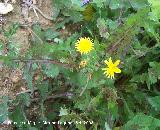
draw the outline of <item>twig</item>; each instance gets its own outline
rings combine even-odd
[[[46,99],[42,101],[45,101],[58,98],[60,98],[64,97],[62,98],[67,97],[74,96],[74,94],[69,92],[65,92],[65,93],[58,94],[46,97]],[[41,98],[33,98],[29,101],[34,102],[41,100]],[[19,102],[15,104],[14,104],[8,108],[12,109],[16,106],[19,105],[20,102]],[[12,98],[10,101],[9,99],[9,102],[13,102]]]
[[[59,94],[52,96],[48,96],[45,100],[45,101],[48,100],[57,98],[64,97],[73,96],[73,94],[68,92],[60,94]],[[40,100],[40,98],[35,98],[30,100],[32,101],[32,102]]]
[[[86,85],[85,86],[81,92],[79,96],[83,96],[82,95],[86,89],[88,85],[88,83],[90,79],[90,74],[87,79]]]
[[[36,15],[39,21],[39,17],[35,8],[33,8],[33,10]]]
[[[43,41],[32,29],[28,27],[29,28],[27,28],[30,33],[32,32],[40,41],[42,44],[43,42]]]
[[[43,17],[49,20],[53,20],[53,18],[48,16],[41,11],[38,7],[32,4],[30,7],[34,9],[32,10],[37,10]]]
[[[30,90],[25,90],[27,91],[23,91],[16,94],[16,96],[21,95],[19,94],[29,93],[32,91]]]
[[[49,63],[63,66],[69,68],[74,67],[74,65],[69,64],[60,62],[55,60],[47,59],[10,59],[16,62],[32,62],[37,63],[35,62],[40,63],[47,63],[48,64]]]
[[[111,52],[115,50],[115,46],[116,48],[117,46],[128,34],[130,30],[134,25],[128,28],[128,29],[123,36],[124,37],[122,37],[115,43],[113,44],[115,45],[111,45],[108,49],[109,52]]]
[[[33,91],[31,90],[27,90],[20,92],[15,95],[17,96],[21,94],[27,93],[31,93]],[[35,91],[39,89],[34,89],[34,91]]]

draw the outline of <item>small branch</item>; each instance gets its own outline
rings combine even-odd
[[[74,96],[74,94],[69,92],[64,92],[66,93],[57,94],[50,96],[49,96],[44,100],[42,101],[52,100],[50,99],[62,98],[68,97],[72,96],[70,97]],[[31,101],[32,102],[36,102],[42,99],[40,98],[31,98],[30,102]],[[9,107],[10,110],[14,109],[15,106],[19,105],[20,102],[19,102],[15,104],[14,104]],[[9,100],[9,102],[13,102],[13,100]],[[28,91],[29,91],[29,90],[28,89]]]
[[[44,100],[46,101],[47,100],[59,98],[64,97],[73,96],[73,94],[68,92],[60,94],[58,94],[53,96],[49,96]],[[40,100],[40,98],[35,98],[30,100],[32,101],[32,102]]]
[[[30,33],[32,34],[32,33],[40,40],[41,44],[43,44],[43,40],[30,28],[29,27],[27,28]]]
[[[85,86],[81,92],[79,96],[83,96],[82,95],[86,89],[88,85],[88,83],[90,79],[90,74],[87,79],[86,85]]]
[[[52,21],[54,19],[52,17],[48,16],[41,11],[38,7],[32,4],[31,7],[32,8],[35,10],[36,10],[45,18]]]
[[[128,34],[130,30],[133,26],[129,27],[128,29],[122,37],[116,42],[112,45],[111,43],[111,45],[107,50],[109,51],[107,52],[111,52],[110,53],[114,51],[119,44]]]
[[[33,91],[31,90],[24,90],[26,91],[22,91],[16,94],[16,96],[21,95],[19,94],[30,93]],[[33,90],[35,91],[39,90],[37,89],[37,88]]]
[[[16,94],[16,96],[21,95],[19,94],[29,93],[32,91],[30,90],[25,90],[27,91],[23,91]]]
[[[63,66],[67,68],[70,68],[75,66],[70,64],[60,62],[55,60],[47,59],[10,59],[16,62],[28,62],[41,63],[54,64]]]

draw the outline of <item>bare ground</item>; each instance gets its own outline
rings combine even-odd
[[[44,17],[37,11],[37,14],[31,9],[32,10],[24,9],[22,7],[22,0],[11,0],[13,1],[9,1],[9,3],[13,4],[14,10],[8,14],[4,16],[6,17],[6,19],[5,23],[3,25],[4,30],[8,30],[9,27],[14,23],[19,23],[24,25],[26,24],[30,26],[31,25],[38,22],[44,28],[54,27],[54,23],[50,20],[49,20]],[[0,62],[0,97],[5,96],[9,96],[10,99],[14,99],[18,93],[23,91],[27,90],[27,88],[26,84],[23,79],[23,74],[21,70],[19,69],[12,69],[3,66],[1,60]],[[11,39],[13,43],[16,47],[20,49],[21,54],[23,57],[24,52],[29,48],[30,44],[29,37],[30,33],[28,29],[26,28],[22,28],[24,29],[18,29],[18,31],[13,35]],[[48,16],[46,17],[51,17],[53,13],[52,4],[52,0],[33,0],[34,3],[36,7],[42,11],[44,15]],[[7,44],[7,40],[4,38],[2,34],[0,34],[0,40],[3,44]],[[0,130],[9,130],[13,128],[10,128],[5,125],[0,126]],[[37,18],[36,14],[37,15],[39,16]],[[1,103],[1,99],[0,101]]]

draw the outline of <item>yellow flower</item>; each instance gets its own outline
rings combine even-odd
[[[121,71],[117,66],[119,65],[120,61],[121,60],[117,60],[114,64],[112,61],[111,56],[107,62],[107,60],[103,61],[107,64],[107,67],[102,69],[102,70],[106,71],[104,73],[107,77],[112,79],[113,77],[114,79],[114,73],[121,73]]]
[[[83,38],[80,38],[80,40],[78,40],[75,46],[75,47],[79,53],[80,52],[82,55],[84,53],[85,54],[89,53],[92,49],[95,49],[93,47],[94,45],[91,39],[89,38],[85,38],[87,37]]]
[[[87,61],[85,60],[84,60],[80,62],[79,67],[79,68],[83,68],[87,65]]]

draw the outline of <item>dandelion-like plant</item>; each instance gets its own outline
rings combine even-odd
[[[90,52],[90,51],[94,49],[94,45],[91,39],[89,38],[85,38],[87,37],[83,38],[80,38],[75,45],[75,47],[79,53],[80,52],[82,54],[86,54]]]
[[[106,64],[107,65],[106,68],[102,68],[103,71],[104,69],[104,74],[109,78],[113,79],[114,77],[114,73],[121,73],[121,70],[117,67],[120,63],[120,60],[117,60],[114,64],[112,61],[111,56],[108,61],[106,60],[104,61]]]

